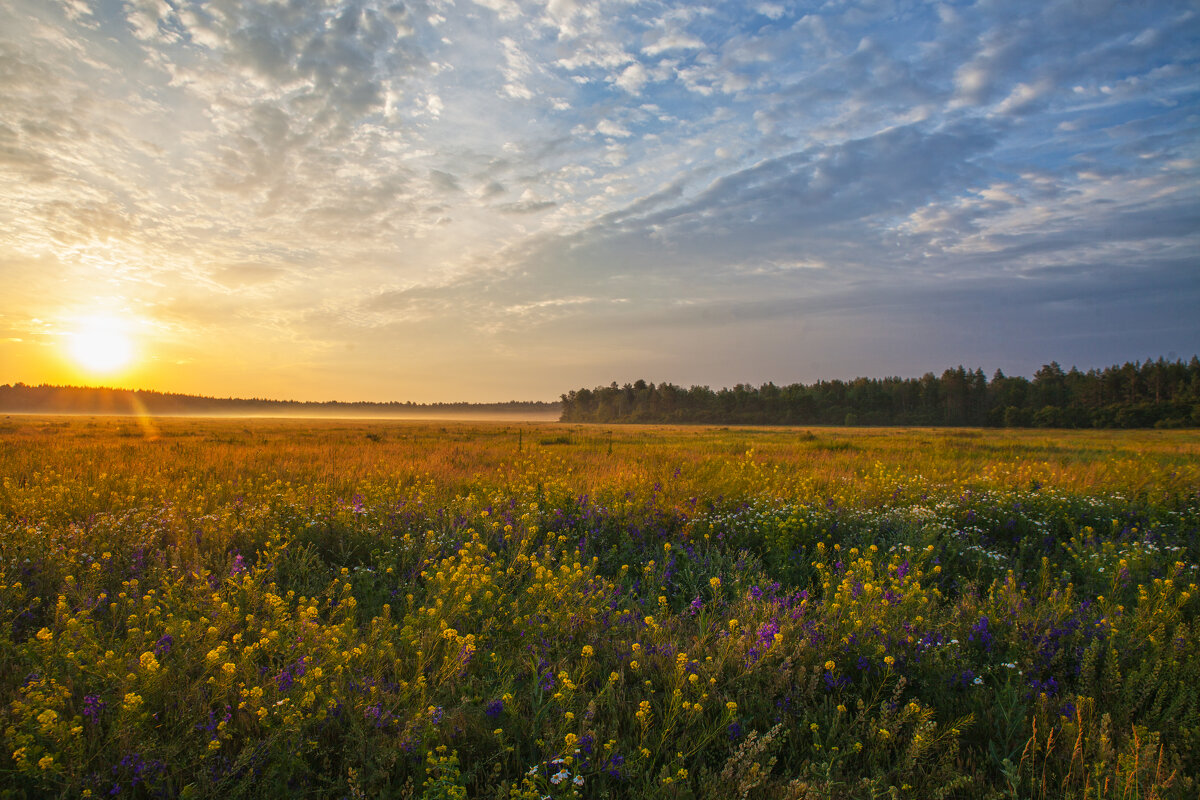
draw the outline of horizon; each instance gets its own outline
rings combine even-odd
[[[320,402],[494,403],[497,396],[554,396],[633,375],[681,386],[783,385],[869,376],[917,376],[967,364],[1027,377],[1051,361],[1091,370],[1147,358],[1185,359],[1200,350],[1200,15],[1189,3],[966,3],[614,2],[483,0],[335,0],[323,3],[0,0],[0,50],[9,65],[0,91],[0,286],[0,377],[32,384],[122,383],[164,393]]]
[[[579,389],[591,390],[607,388],[615,385],[621,388],[629,387],[641,380],[654,387],[674,383],[669,381],[658,381],[640,376],[631,380],[614,380],[587,385],[567,387],[553,399],[463,400],[442,400],[414,401],[410,399],[363,400],[359,399],[309,399],[251,396],[196,394],[161,389],[100,384],[34,384],[21,381],[5,381],[0,388],[17,387],[106,391],[125,393],[154,393],[171,396],[228,402],[242,402],[291,403],[321,405],[409,405],[422,406],[451,405],[559,404],[566,395]],[[889,375],[819,378],[809,381],[782,381],[768,380],[753,384],[745,383],[719,385],[715,387],[711,384],[672,384],[683,389],[700,388],[721,391],[731,390],[740,385],[760,388],[769,384],[782,388],[795,385],[811,386],[824,382],[830,383],[840,381],[847,384],[859,380],[878,381],[899,380],[903,381],[918,380],[930,375],[940,378],[943,372],[960,368],[969,373],[982,372],[989,385],[999,372],[1008,379],[1021,378],[1032,381],[1035,374],[1011,374],[998,367],[989,371],[978,365],[972,368],[960,364],[937,371],[930,370],[918,375]],[[1124,366],[1118,362],[1084,367],[1074,364],[1068,366],[1053,359],[1040,367],[1058,366],[1064,373],[1078,372],[1084,375]],[[1174,355],[1169,359],[1163,356],[1154,356],[1123,363],[1139,365],[1162,361],[1169,363],[1187,364],[1200,357],[1198,353],[1186,358]],[[167,416],[195,416],[190,413]],[[37,414],[33,411],[17,413]],[[275,414],[263,414],[269,417]]]

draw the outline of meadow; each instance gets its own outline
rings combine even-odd
[[[1200,789],[1200,432],[610,427],[552,424],[11,417],[0,418],[0,797],[827,798],[1195,798]]]

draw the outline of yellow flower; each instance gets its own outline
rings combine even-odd
[[[591,658],[594,654],[593,648],[589,645],[585,645],[582,649],[582,656],[585,658]]]
[[[885,656],[884,661],[885,664],[890,667],[894,664],[894,658],[891,655]]]
[[[736,702],[732,701],[728,701],[726,704],[726,708],[729,713],[736,713],[738,707]]]
[[[141,668],[147,672],[153,672],[157,671],[160,665],[154,653],[150,651],[146,651],[140,656],[139,661]]]
[[[721,582],[719,578],[714,576],[709,581],[710,586],[714,591],[720,588]]]
[[[53,635],[47,628],[43,627],[36,635],[37,639],[44,642],[50,641],[52,639]]]
[[[53,757],[49,756],[45,756],[39,760],[38,765],[40,769],[44,770],[48,770],[53,765],[54,761]]]
[[[832,660],[828,660],[824,666],[826,670],[832,672],[836,667],[836,663]]]
[[[128,693],[124,695],[122,706],[127,710],[132,711],[142,706],[143,700],[141,696],[135,693]]]

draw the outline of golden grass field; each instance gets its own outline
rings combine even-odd
[[[1200,432],[602,426],[549,423],[11,416],[0,418],[0,797],[86,796],[707,797],[1195,797],[1200,759],[1200,643],[1195,586],[1200,555]]]

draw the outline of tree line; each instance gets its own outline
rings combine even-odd
[[[743,384],[714,391],[705,385],[685,388],[669,383],[636,382],[574,391],[562,395],[562,422],[764,424],[897,425],[1078,428],[1163,428],[1200,426],[1200,360],[1195,355],[1189,361],[1157,359],[1083,371],[1073,367],[1067,372],[1055,361],[1041,367],[1031,379],[1020,376],[1009,377],[998,369],[989,381],[981,369],[968,370],[961,366],[945,370],[940,377],[931,372],[919,378],[861,378],[779,386],[769,382],[757,387]]]

